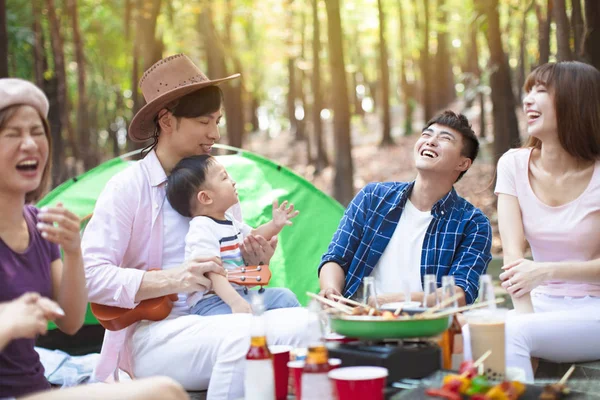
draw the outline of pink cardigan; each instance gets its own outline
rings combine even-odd
[[[97,201],[93,216],[85,230],[82,241],[82,247],[88,291],[89,301],[124,308],[134,308],[137,304],[134,299],[139,288],[145,270],[162,268],[163,236],[162,207],[166,194],[165,184],[167,177],[154,151],[151,151],[145,158],[113,177],[107,184]],[[122,352],[128,334],[132,327],[116,332],[106,331],[99,361],[93,376],[98,380],[105,381],[118,367],[132,374],[130,351]]]

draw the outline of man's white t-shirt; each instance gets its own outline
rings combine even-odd
[[[408,199],[396,228],[380,259],[376,265],[371,275],[375,278],[376,291],[377,295],[389,293],[403,293],[407,284],[411,292],[423,292],[421,277],[421,262],[422,248],[426,232],[433,218],[430,211],[423,212],[417,209]]]

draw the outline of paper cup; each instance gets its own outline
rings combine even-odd
[[[273,363],[275,384],[276,400],[283,400],[287,399],[288,391],[288,384],[289,378],[288,363],[290,359],[290,352],[293,348],[291,346],[281,345],[276,345],[272,346],[269,346],[269,350],[273,356]]]
[[[366,400],[384,400],[384,390],[388,371],[386,368],[378,367],[356,366],[358,367],[349,367],[337,368],[329,372],[328,376],[333,381],[337,395],[338,400],[353,400],[357,399]]]

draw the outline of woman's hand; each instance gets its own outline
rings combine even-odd
[[[292,225],[291,219],[295,218],[299,213],[299,211],[294,211],[294,205],[290,203],[288,208],[288,200],[284,201],[280,207],[276,198],[273,202],[272,216],[272,220],[276,227],[280,230],[287,225]]]
[[[2,305],[0,309],[0,319],[10,329],[12,339],[25,338],[35,338],[38,334],[46,334],[48,321],[65,315],[62,309],[54,302],[36,293],[27,293],[18,298]]]
[[[241,249],[242,255],[246,265],[250,265],[269,264],[270,260],[274,253],[277,245],[277,236],[273,237],[269,242],[263,237],[259,235],[250,235],[245,238]]]
[[[505,288],[510,295],[518,298],[530,292],[536,287],[548,280],[548,274],[550,270],[546,264],[524,259],[520,259],[501,267],[505,271],[498,276],[502,282],[502,287]]]
[[[210,290],[212,285],[210,279],[205,275],[211,272],[226,276],[226,272],[222,265],[221,258],[212,256],[214,257],[197,257],[191,260],[186,261],[181,267],[171,270],[167,270],[164,272],[172,272],[177,274],[182,286],[180,292],[192,292]]]
[[[38,217],[40,221],[36,226],[44,238],[53,243],[60,245],[66,255],[80,254],[81,250],[80,229],[80,218],[62,206],[62,203],[58,203],[56,207],[42,208],[39,212]]]

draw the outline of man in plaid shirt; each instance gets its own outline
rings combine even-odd
[[[410,183],[396,182],[372,183],[364,187],[351,202],[346,211],[327,251],[323,256],[318,270],[322,295],[329,297],[333,295],[355,296],[364,276],[375,277],[378,304],[404,300],[404,293],[410,290],[412,300],[423,301],[423,277],[427,274],[435,274],[439,292],[443,276],[450,275],[454,277],[456,293],[462,294],[459,304],[470,304],[477,298],[480,274],[484,274],[491,259],[492,230],[488,219],[482,212],[457,194],[453,186],[471,166],[478,154],[479,143],[466,117],[451,111],[446,111],[428,121],[414,147],[414,157],[418,173],[416,179]]]

